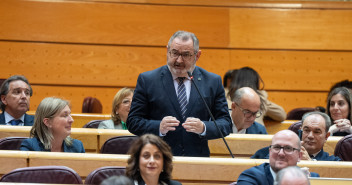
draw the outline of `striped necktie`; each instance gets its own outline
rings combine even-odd
[[[179,82],[178,85],[178,90],[177,88],[178,94],[178,101],[180,105],[181,111],[182,116],[185,121],[185,114],[187,109],[186,107],[188,103],[187,98],[185,86],[183,82],[184,82],[185,78],[186,77],[178,77]]]
[[[10,124],[15,126],[19,125],[22,121],[20,120],[16,120],[14,119],[10,121]]]

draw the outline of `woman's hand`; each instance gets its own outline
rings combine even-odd
[[[338,119],[340,120],[335,120],[334,123],[336,123],[332,126],[331,127],[335,126],[338,131],[343,132],[352,133],[351,123],[350,120],[346,119]],[[329,131],[331,130],[330,128]]]

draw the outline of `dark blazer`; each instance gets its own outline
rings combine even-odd
[[[164,181],[159,184],[164,185],[162,184],[170,185],[182,185],[180,182],[172,180],[171,180],[167,182],[164,182]],[[138,185],[145,185],[145,181],[144,183],[143,179],[139,181],[138,180]]]
[[[246,129],[246,134],[268,134],[265,127],[262,125],[256,122],[254,122],[250,127]]]
[[[323,151],[323,149],[312,159],[316,159],[318,161],[340,161],[342,160],[338,157],[333,155],[329,156],[329,153]]]
[[[34,116],[25,114],[24,121],[24,126],[32,126],[34,122]],[[4,112],[1,114],[0,115],[0,125],[6,125],[5,121],[5,117]]]
[[[45,151],[50,152],[50,150],[45,150],[44,146],[37,137],[33,138],[25,139],[21,144],[20,150],[25,151]],[[71,146],[67,146],[64,141],[63,144],[64,148],[64,152],[81,153],[85,153],[85,150],[81,141],[74,139],[73,138],[73,143]]]
[[[312,158],[318,161],[341,161],[341,159],[339,157],[332,155],[330,157],[328,153],[323,151],[323,149],[314,157]],[[269,147],[265,147],[261,149],[260,149],[252,156],[250,157],[253,159],[269,159]]]
[[[274,182],[273,177],[270,171],[270,164],[268,163],[264,163],[262,164],[248,169],[241,173],[237,180],[237,185],[273,185]],[[319,174],[312,172],[311,173],[311,177],[319,177]]]
[[[180,156],[199,156],[208,157],[210,154],[208,146],[208,140],[213,139],[220,138],[221,136],[213,122],[209,121],[210,117],[202,100],[196,90],[192,83],[189,101],[187,105],[186,117],[196,117],[203,121],[206,126],[206,135],[203,137],[197,134],[188,132],[182,127],[183,119],[181,115],[180,106],[178,102],[173,81],[172,76],[166,65],[151,71],[145,72],[139,75],[133,98],[131,107],[127,121],[128,130],[135,135],[142,135],[147,133],[151,133],[159,136],[159,128],[161,120],[166,116],[174,116],[180,121],[180,125],[176,127],[176,131],[170,131],[162,138],[171,146],[173,155]],[[229,115],[224,90],[222,86],[221,77],[215,74],[208,72],[200,67],[196,67],[193,73],[195,82],[214,116],[221,131],[225,137],[231,132],[232,126],[231,119]]]

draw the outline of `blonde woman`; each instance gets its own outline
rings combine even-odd
[[[85,151],[82,142],[78,140],[70,138],[71,131],[71,127],[74,120],[71,116],[71,110],[69,106],[69,102],[65,100],[58,98],[53,97],[49,97],[42,100],[37,109],[35,114],[34,123],[30,132],[30,138],[25,140],[22,142],[20,150],[29,151],[69,152],[80,153],[85,153]]]
[[[100,123],[98,128],[101,129],[122,129],[127,130],[126,123],[126,122],[131,105],[133,94],[133,90],[125,87],[118,91],[115,96],[113,100],[111,116],[111,119],[109,120],[104,121]]]

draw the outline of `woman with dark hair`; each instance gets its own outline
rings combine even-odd
[[[348,135],[352,133],[351,120],[352,111],[351,107],[352,103],[352,99],[350,91],[345,87],[339,87],[334,89],[329,93],[327,101],[327,114],[330,116],[331,120],[334,124],[330,127],[329,131],[331,135],[336,136],[344,136]]]
[[[145,134],[135,141],[129,151],[130,157],[128,160],[128,164],[126,168],[126,176],[134,180],[135,185],[180,185],[180,182],[171,180],[171,174],[173,169],[172,162],[172,155],[171,150],[167,143],[159,137],[152,134]]]
[[[262,79],[258,73],[253,69],[249,67],[243,67],[237,71],[236,75],[232,82],[230,86],[230,89],[228,94],[231,98],[233,101],[233,97],[236,90],[241,88],[244,87],[249,87],[256,91],[260,97],[261,101],[261,110],[263,114],[255,120],[257,122],[263,125],[264,125],[264,120],[263,122],[264,117],[269,117],[274,120],[279,121],[284,121],[286,118],[286,113],[284,109],[280,106],[268,100],[268,95],[266,91],[264,89],[264,83]]]
[[[34,124],[31,129],[30,134],[30,138],[23,141],[21,145],[20,150],[29,151],[43,151],[60,152],[64,152],[85,153],[85,151],[82,142],[78,140],[70,138],[71,131],[71,127],[74,120],[71,116],[71,110],[69,106],[69,102],[65,100],[59,98],[51,97],[43,99],[37,108],[34,118]]]

